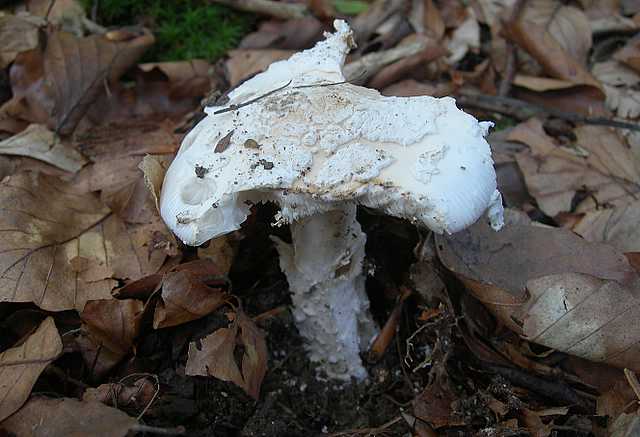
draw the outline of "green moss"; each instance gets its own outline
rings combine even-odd
[[[109,26],[122,26],[141,22],[150,27],[156,37],[156,43],[145,56],[145,61],[170,61],[203,58],[212,61],[223,55],[228,50],[236,46],[240,40],[252,27],[255,21],[253,16],[235,11],[220,5],[213,5],[204,0],[176,0],[172,1],[154,0],[98,0],[98,20],[101,24]],[[94,0],[83,0],[86,8],[90,10]]]

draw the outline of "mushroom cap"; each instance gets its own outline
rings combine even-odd
[[[161,195],[160,208],[163,219],[183,242],[194,246],[239,228],[246,218],[253,203],[272,201],[280,206],[280,221],[289,222],[317,213],[339,208],[345,202],[353,202],[425,225],[437,232],[456,232],[472,224],[486,211],[495,229],[502,224],[502,206],[489,146],[484,137],[492,123],[479,121],[457,108],[453,98],[413,97],[383,97],[376,91],[344,82],[342,69],[347,52],[353,45],[351,32],[345,21],[335,20],[336,31],[311,49],[296,54],[287,60],[274,63],[264,72],[247,81],[230,93],[227,107],[206,107],[207,115],[185,138],[175,159],[166,173]]]

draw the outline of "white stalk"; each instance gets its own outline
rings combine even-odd
[[[310,360],[319,363],[318,371],[324,371],[331,378],[348,380],[352,377],[363,380],[367,375],[359,354],[366,349],[376,332],[376,327],[370,315],[368,299],[365,290],[365,276],[362,272],[366,237],[356,219],[356,204],[347,204],[341,209],[316,215],[291,223],[292,245],[275,238],[280,258],[280,265],[287,277],[292,294],[294,318],[299,332],[306,340]]]

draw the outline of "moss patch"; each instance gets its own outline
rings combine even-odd
[[[151,28],[156,38],[156,43],[145,56],[144,61],[171,61],[202,58],[212,61],[224,55],[226,51],[237,45],[240,40],[252,27],[255,20],[252,15],[238,12],[220,5],[214,5],[202,0],[178,0],[174,1],[154,0],[99,0],[97,13],[99,23],[108,26],[120,26],[141,23]],[[90,11],[95,0],[83,0],[84,6]]]

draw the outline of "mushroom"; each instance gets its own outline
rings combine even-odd
[[[166,174],[160,201],[161,214],[166,223],[185,244],[198,245],[239,228],[249,214],[251,204],[274,201],[280,208],[275,223],[291,225],[292,244],[276,240],[281,266],[288,279],[292,294],[294,319],[312,360],[330,377],[343,380],[362,379],[367,375],[359,356],[378,331],[369,313],[363,270],[365,236],[355,216],[358,204],[425,226],[438,233],[459,231],[475,222],[486,212],[494,230],[502,227],[502,206],[489,146],[484,137],[493,123],[480,121],[458,109],[453,98],[413,97],[383,97],[376,91],[345,82],[342,72],[346,54],[354,45],[351,31],[345,21],[335,20],[336,31],[313,48],[293,55],[289,60],[277,62],[228,94],[227,104],[205,108],[207,115],[185,138],[176,157]]]

